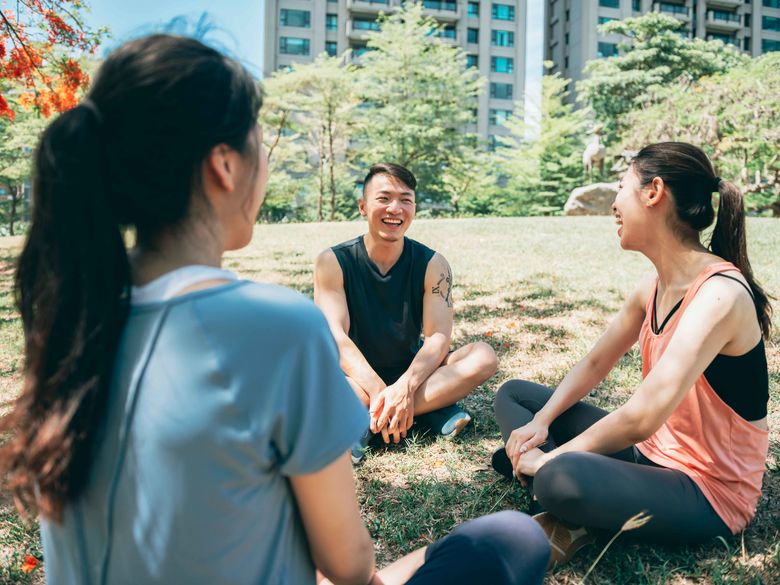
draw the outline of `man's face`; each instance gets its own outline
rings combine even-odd
[[[386,174],[379,174],[373,176],[365,188],[365,193],[363,198],[359,200],[360,213],[367,218],[369,233],[373,236],[386,241],[394,241],[401,240],[415,216],[416,204],[414,191],[398,179]]]

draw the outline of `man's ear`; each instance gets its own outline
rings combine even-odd
[[[365,208],[366,202],[365,196],[361,196],[358,200],[359,211],[360,215],[366,217],[367,213]]]
[[[665,183],[661,177],[655,177],[650,184],[646,187],[645,200],[647,207],[654,207],[663,201],[667,194],[667,189]]]
[[[235,187],[237,164],[236,157],[237,153],[231,148],[225,144],[218,144],[211,149],[204,160],[203,167],[203,174],[204,184],[207,193],[214,189],[221,191],[232,192]]]

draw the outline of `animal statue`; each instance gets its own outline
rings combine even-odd
[[[584,150],[582,158],[584,168],[589,180],[593,181],[593,167],[598,166],[599,177],[603,175],[604,165],[604,161],[606,153],[606,147],[600,143],[600,132],[596,131],[593,137]]]

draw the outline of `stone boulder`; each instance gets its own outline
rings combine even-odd
[[[571,193],[564,207],[564,211],[565,215],[611,215],[612,211],[611,207],[618,190],[618,182],[612,183],[597,183],[576,188]]]

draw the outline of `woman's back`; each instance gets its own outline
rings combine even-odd
[[[314,568],[286,476],[314,472],[343,452],[367,424],[366,415],[339,370],[336,349],[323,318],[311,302],[282,287],[237,282],[132,309],[119,348],[103,434],[84,496],[65,510],[64,523],[43,522],[44,549],[51,583],[240,583],[313,582]]]

